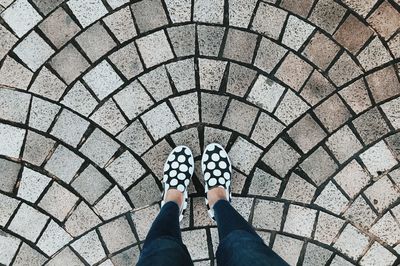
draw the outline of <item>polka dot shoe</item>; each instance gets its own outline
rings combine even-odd
[[[215,187],[221,187],[225,189],[226,193],[226,198],[230,203],[231,199],[231,193],[230,189],[232,169],[230,160],[224,148],[220,145],[216,143],[212,143],[206,147],[202,157],[202,170],[205,182],[205,191],[207,194],[209,190]],[[208,209],[208,213],[211,218],[214,219],[214,210],[209,207],[207,196],[205,200]]]
[[[183,193],[184,197],[183,203],[180,212],[179,221],[183,220],[183,214],[187,207],[188,197],[187,189],[194,170],[194,161],[193,156],[191,151],[188,147],[184,146],[179,146],[174,148],[169,155],[167,160],[164,165],[164,169],[163,184],[164,187],[161,204],[161,208],[165,204],[166,192],[169,188],[174,188]]]

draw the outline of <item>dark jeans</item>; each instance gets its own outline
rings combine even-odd
[[[242,216],[225,200],[219,200],[214,206],[215,218],[217,222],[220,242],[216,255],[218,265],[241,266],[251,265],[256,266],[289,265],[267,246]],[[159,214],[153,223],[151,228],[147,236],[137,265],[142,266],[159,266],[163,265],[170,266],[180,266],[193,265],[188,250],[182,241],[178,218],[179,214],[179,208],[177,204],[173,202],[168,202],[162,208]]]

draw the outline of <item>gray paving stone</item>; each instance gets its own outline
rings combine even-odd
[[[319,186],[333,174],[338,168],[337,164],[334,161],[325,150],[321,146],[310,155],[299,165],[305,173]],[[319,165],[319,167],[315,167],[315,165]]]
[[[398,221],[395,220],[391,214],[391,213],[387,212],[376,224],[372,226],[370,232],[376,236],[377,236],[388,244],[392,245],[399,241],[398,240],[400,236],[400,230],[398,226]]]
[[[173,141],[176,146],[182,145],[186,145],[190,148],[192,152],[194,157],[201,155],[200,143],[199,136],[198,128],[194,127],[194,128],[187,129],[176,133],[171,136]]]
[[[159,205],[157,204],[156,204],[149,207],[136,211],[132,213],[131,214],[134,225],[139,238],[141,241],[145,239],[148,232],[152,223],[158,214],[160,209]]]
[[[342,89],[339,93],[355,113],[359,114],[361,112],[365,110],[370,106],[371,106],[371,101],[368,94],[365,83],[364,82],[361,78],[356,81],[348,86]]]
[[[58,101],[65,91],[67,87],[63,81],[62,81],[46,67],[43,67],[39,72],[38,76],[35,79],[29,89],[30,92],[40,95],[51,100]]]
[[[18,39],[9,31],[3,26],[0,26],[0,34],[1,38],[0,43],[0,58],[3,58],[14,45],[17,41]]]
[[[350,261],[345,260],[344,258],[339,256],[340,255],[335,255],[331,263],[332,266],[352,266],[355,264],[348,262]]]
[[[239,0],[233,0],[229,2],[229,23],[231,26],[235,26],[243,28],[248,28],[249,24],[257,2],[256,0],[243,1]]]
[[[396,256],[394,255],[384,247],[377,242],[375,242],[370,248],[366,254],[363,257],[360,262],[361,265],[380,265],[378,264],[385,265],[392,265],[396,259]]]
[[[225,28],[220,26],[201,25],[197,25],[197,35],[199,46],[199,51],[200,55],[217,56],[218,56],[222,42],[223,36],[224,36]]]
[[[318,31],[310,40],[302,53],[302,55],[309,59],[311,61],[317,66],[324,71],[328,67],[339,51],[340,47],[335,43],[327,36],[325,34]]]
[[[95,163],[103,168],[110,159],[120,147],[119,144],[109,137],[99,129],[96,128],[92,134],[88,138],[81,148],[78,150],[81,152]]]
[[[22,93],[18,91],[6,89],[7,88],[0,88],[0,118],[6,120],[19,123],[25,124],[28,114],[29,105],[31,100],[31,96],[26,93]]]
[[[83,159],[70,150],[64,146],[60,144],[56,149],[47,162],[44,168],[52,174],[64,182],[68,184],[73,178],[84,161]]]
[[[256,118],[259,110],[255,107],[249,105],[243,102],[233,99],[230,103],[223,121],[223,126],[227,127],[233,130],[245,135],[249,135]]]
[[[139,155],[141,155],[150,148],[153,144],[150,138],[142,125],[139,120],[136,120],[131,124],[119,134],[117,138],[133,151],[135,153]]]
[[[155,103],[153,101],[150,97],[139,82],[135,81],[127,86],[113,97],[122,110],[129,119],[133,119],[139,115]],[[135,101],[130,100],[135,98]]]
[[[229,68],[229,72],[226,91],[229,93],[236,95],[241,97],[245,95],[256,76],[256,71],[246,67],[240,65],[235,63],[230,63]]]
[[[194,60],[195,59],[191,58],[190,59],[186,59],[181,61],[171,63],[167,65],[167,70],[170,75],[175,87],[179,92],[188,90],[196,88],[195,79],[195,69]]]
[[[126,266],[133,265],[138,261],[140,254],[139,246],[137,245],[118,254],[112,257],[111,260],[114,265],[122,265]]]
[[[259,144],[264,147],[266,147],[283,131],[284,127],[284,125],[283,125],[272,117],[267,114],[263,112],[261,112],[250,138]]]
[[[398,114],[398,110],[400,110],[400,97],[397,98],[392,100],[388,102],[381,106],[383,111],[386,115],[388,119],[392,125],[395,129],[399,129],[400,127],[400,119]]]
[[[171,48],[164,31],[160,30],[140,38],[135,41],[138,46],[139,51],[143,59],[146,68],[149,68],[174,58]]]
[[[374,183],[363,192],[378,212],[380,213],[384,211],[399,198],[400,194],[399,190],[390,180],[386,175]],[[381,193],[384,191],[386,193]]]
[[[261,2],[258,7],[253,21],[251,25],[251,29],[256,31],[268,37],[270,37],[276,40],[278,39],[282,29],[288,13],[286,11],[263,2]]]
[[[137,35],[136,29],[134,23],[131,12],[129,6],[127,6],[117,11],[112,13],[103,19],[103,20],[107,26],[112,32],[117,39],[122,43],[131,39]]]
[[[297,163],[301,156],[289,145],[282,139],[280,138],[267,152],[262,159],[262,161],[274,170],[279,176],[283,178],[293,166]]]
[[[293,53],[292,52],[287,55],[282,63],[279,67],[275,75],[278,79],[285,83],[293,89],[299,91],[313,70],[313,67]]]
[[[345,15],[346,9],[337,3],[326,0],[320,0],[313,9],[308,19],[322,29],[326,31],[332,35],[338,25],[341,21],[344,15]]]
[[[62,3],[62,0],[34,0],[32,1],[36,6],[43,14],[47,15],[58,6]]]
[[[10,27],[16,34],[19,37],[21,37],[35,26],[38,22],[42,20],[41,16],[34,8],[30,3],[22,0],[17,0],[12,3],[1,15],[2,18]],[[24,17],[26,19],[21,20],[20,17]]]
[[[283,213],[283,203],[265,200],[261,200],[257,199],[255,204],[253,217],[253,221],[252,223],[255,228],[262,229],[266,229],[270,230],[279,231],[281,224],[282,217]],[[266,213],[271,215],[265,215]]]
[[[200,89],[205,90],[211,90],[216,91],[220,90],[220,88],[224,73],[226,68],[227,62],[217,60],[201,58],[199,60],[199,67]]]
[[[172,46],[175,53],[178,57],[183,56],[185,56],[194,55],[195,51],[195,24],[188,24],[190,25],[185,25],[172,27],[167,29],[167,32],[169,37],[171,41]]]
[[[207,145],[215,142],[218,143],[224,147],[226,146],[230,138],[231,134],[229,131],[222,130],[217,128],[207,127],[205,127],[204,130],[204,135],[203,139],[204,143],[204,147],[207,146]]]
[[[59,253],[51,259],[50,259],[48,264],[46,265],[53,266],[60,266],[64,264],[65,263],[72,266],[78,266],[85,265],[78,257],[74,252],[73,253],[69,247],[66,247]]]
[[[61,103],[79,113],[84,116],[89,116],[98,104],[97,100],[96,100],[84,85],[78,80],[63,98]]]
[[[398,133],[395,134],[390,136],[385,139],[389,148],[390,148],[392,152],[396,157],[398,160],[400,157],[400,134]]]
[[[56,223],[55,223],[52,219],[39,239],[37,245],[43,252],[50,256],[52,255],[72,240],[72,237],[62,228]]]
[[[81,31],[81,29],[72,19],[65,11],[62,7],[60,7],[48,17],[44,21],[39,24],[39,28],[50,40],[57,48],[60,48],[66,43],[74,37],[77,33]]]
[[[327,145],[329,149],[340,163],[343,163],[356,153],[362,148],[362,144],[360,142],[351,130],[346,124],[345,126],[341,128],[329,137],[327,141]]]
[[[348,53],[344,52],[329,70],[328,74],[331,79],[337,86],[341,86],[350,81],[354,79],[362,74],[362,70],[361,69],[354,61],[349,55]]]
[[[253,103],[262,108],[268,112],[272,113],[278,102],[284,92],[285,88],[279,84],[274,81],[263,75],[259,75],[256,81],[251,89],[249,94],[247,100]]]
[[[5,124],[0,124],[0,139],[5,140],[5,141],[0,142],[0,148],[1,154],[7,156],[17,158],[21,157],[20,156],[21,150],[23,143],[24,137],[26,133],[26,130],[9,125]]]
[[[206,230],[204,229],[195,229],[197,230],[186,231],[182,232],[182,239],[184,243],[186,243],[188,251],[189,251],[193,260],[206,259],[209,257],[209,253],[207,244],[207,237]]]
[[[199,0],[194,2],[193,9],[193,20],[197,22],[199,22],[221,24],[223,23],[224,13],[224,1],[222,0]]]
[[[31,71],[15,61],[15,60],[8,56],[7,55],[0,69],[0,83],[3,85],[16,88],[27,89],[28,85],[29,85],[32,78],[33,73]]]
[[[14,256],[16,253],[21,242],[21,240],[1,230],[0,233],[0,262],[4,265],[10,265]]]
[[[373,108],[364,113],[352,121],[352,122],[363,141],[367,144],[371,143],[390,131],[386,123],[381,114],[377,108]]]
[[[102,100],[110,94],[112,93],[119,87],[123,84],[123,82],[119,75],[118,75],[107,61],[103,60],[102,62],[97,65],[91,70],[86,74],[84,75],[83,79],[87,84],[93,91],[100,100]]]
[[[285,232],[305,237],[311,238],[312,233],[316,219],[317,211],[312,209],[307,208],[295,205],[290,205],[283,230]]]
[[[327,129],[331,132],[336,129],[352,117],[348,109],[344,104],[337,94],[334,94],[318,106],[314,111],[317,116]]]
[[[13,265],[20,266],[26,265],[28,264],[33,266],[37,266],[42,265],[47,261],[47,258],[43,255],[25,243],[23,243],[20,248],[16,257],[15,258]]]
[[[283,47],[284,46],[279,45],[264,37],[262,37],[261,40],[259,48],[258,48],[254,63],[255,66],[268,73],[270,73],[278,64],[284,56],[288,50]]]
[[[206,123],[215,124],[220,124],[227,105],[228,100],[227,96],[213,94],[205,93],[201,93],[201,116],[202,122]]]
[[[96,123],[108,132],[114,135],[121,131],[122,129],[126,127],[127,123],[126,119],[124,117],[119,109],[113,100],[109,99],[98,109],[90,116],[90,119]]]
[[[308,23],[296,17],[297,16],[290,15],[286,26],[284,32],[282,40],[282,43],[295,50],[299,50],[300,46],[301,47],[311,34],[314,31],[315,27]]]
[[[40,66],[44,64],[44,62],[55,52],[37,33],[33,31],[28,35],[15,47],[13,51],[32,71],[36,71]]]
[[[63,221],[71,210],[76,204],[79,198],[74,194],[60,185],[58,183],[54,182],[44,196],[40,201],[38,205],[40,207],[46,211],[55,218],[59,220],[59,221]]]
[[[156,101],[158,101],[162,100],[172,94],[172,90],[165,66],[166,65],[162,65],[151,71],[145,74],[140,77],[139,78],[140,81],[150,94]]]
[[[392,58],[385,46],[383,44],[377,36],[358,54],[357,58],[359,61],[362,67],[367,71],[368,71],[379,66],[384,64],[392,60]]]
[[[67,84],[71,83],[79,76],[89,67],[89,63],[87,61],[77,49],[71,44],[69,44],[56,54],[50,61],[50,65],[61,77]]]
[[[322,243],[329,245],[335,240],[337,235],[338,235],[339,231],[342,227],[344,225],[345,221],[332,215],[328,214],[324,212],[319,212],[319,214],[317,224],[315,231],[314,239],[321,242]]]
[[[18,207],[19,201],[13,198],[6,195],[0,194],[0,225],[4,227],[5,227],[6,224],[11,217],[17,207]]]
[[[28,168],[24,167],[19,185],[17,196],[23,199],[32,203],[35,203],[44,190],[47,186],[51,180],[51,179],[46,176],[39,173]]]
[[[101,0],[90,0],[83,2],[78,1],[80,0],[72,0],[68,2],[68,5],[71,10],[78,20],[83,27],[85,28],[103,16],[108,13],[108,12]]]
[[[106,257],[106,255],[96,231],[93,230],[87,234],[80,238],[78,240],[71,244],[72,248],[77,251],[82,258],[89,264],[93,264],[99,261],[105,257]]]
[[[57,138],[74,147],[77,147],[81,140],[84,134],[88,128],[90,123],[67,109],[63,109],[57,119],[50,133]]]
[[[325,98],[330,94],[335,91],[335,87],[319,72],[315,69],[305,84],[300,94],[309,104],[313,106],[320,102],[321,100]]]
[[[368,230],[374,222],[376,220],[377,216],[375,213],[367,203],[364,198],[360,195],[350,206],[345,212],[343,215],[346,219],[350,220],[352,223],[360,228],[363,228],[364,230]]]
[[[21,165],[15,162],[6,160],[2,158],[0,158],[0,167],[2,170],[0,173],[0,190],[5,192],[9,192],[12,193],[14,189],[21,166]]]
[[[114,180],[121,186],[125,189],[131,185],[142,176],[145,172],[145,170],[132,154],[126,151],[108,165],[106,169]]]
[[[122,217],[117,219],[103,225],[98,228],[109,252],[112,253],[116,252],[130,245],[135,243],[136,241],[135,237],[127,220],[125,217]]]
[[[349,224],[345,228],[343,232],[342,232],[334,245],[335,248],[347,255],[352,259],[357,260],[361,256],[368,246],[369,242],[369,238],[353,226]]]
[[[388,148],[387,144],[382,141],[380,141],[361,154],[360,157],[369,172],[373,177],[377,177],[381,175],[388,170],[398,164],[393,154],[389,148]]]
[[[327,263],[332,254],[332,251],[312,243],[308,243],[303,262],[303,265],[307,266],[318,265],[323,265]]]
[[[258,168],[256,168],[249,189],[249,194],[263,196],[272,197],[276,197],[279,191],[281,184],[281,180],[269,174]]]
[[[110,5],[112,9],[116,9],[121,6],[130,1],[126,0],[107,0],[107,3]]]
[[[130,205],[128,203],[118,187],[114,186],[101,200],[97,202],[97,203],[94,207],[95,211],[105,220],[107,220],[126,212],[130,211],[131,209]]]
[[[322,207],[323,208],[332,212],[339,215],[340,214],[344,211],[347,206],[349,202],[347,199],[338,189],[330,180],[317,198],[314,203]]]
[[[292,128],[288,130],[288,134],[303,151],[307,152],[311,149],[327,135],[322,129],[308,113],[307,115],[297,122]]]
[[[314,196],[316,189],[313,185],[308,182],[294,173],[293,172],[290,176],[282,197],[289,200],[294,201],[305,203],[310,203]]]
[[[141,208],[145,206],[147,206],[155,202],[157,202],[161,199],[160,197],[161,193],[152,175],[148,175],[131,189],[127,192],[129,197],[134,205],[135,208]]]
[[[85,202],[81,201],[77,207],[76,207],[68,218],[65,223],[65,229],[68,233],[74,237],[76,237],[88,231],[92,228],[102,222],[97,215],[93,212]]]
[[[96,61],[105,54],[116,46],[115,41],[111,37],[103,26],[98,22],[91,26],[82,33],[75,39],[76,41],[82,49],[92,62]]]
[[[131,79],[143,72],[143,67],[136,47],[134,42],[132,42],[119,49],[115,52],[109,56],[111,61],[122,73],[127,79]]]
[[[94,204],[99,197],[112,185],[93,165],[89,165],[71,184],[74,189],[79,193],[79,195],[86,199],[90,204]]]
[[[354,198],[359,192],[362,189],[369,183],[370,179],[365,170],[361,167],[357,161],[353,160],[348,164],[339,172],[335,175],[334,179],[339,185],[350,197],[350,198]]]
[[[228,31],[226,39],[225,44],[223,55],[225,58],[251,64],[253,58],[258,36],[255,34],[231,28]]]
[[[177,23],[181,22],[190,21],[191,19],[191,9],[192,5],[190,0],[165,0],[165,4],[166,4],[169,15],[173,23]]]
[[[378,0],[368,0],[361,3],[357,1],[353,0],[344,0],[343,2],[352,9],[363,17],[367,17],[366,16],[370,11],[377,1]]]
[[[400,94],[400,84],[396,76],[395,70],[392,65],[385,68],[377,71],[367,76],[366,78],[368,85],[373,97],[377,103],[381,102],[389,98]]]
[[[142,115],[143,120],[145,125],[155,140],[158,140],[171,132],[175,130],[180,126],[174,115],[168,105],[164,102]]]
[[[132,4],[131,7],[134,16],[140,32],[143,33],[160,27],[164,25],[168,24],[167,16],[166,15],[161,0],[150,0],[148,1],[140,1]]]
[[[303,242],[299,240],[289,237],[281,235],[277,235],[274,242],[273,249],[278,255],[282,257],[285,261],[291,265],[296,265],[297,261],[298,261],[303,244]]]
[[[240,170],[246,174],[249,174],[261,156],[262,150],[257,147],[241,137],[238,137],[229,152],[230,159],[235,167]]]
[[[304,100],[303,100],[298,96],[291,90],[287,90],[283,98],[280,103],[275,112],[275,114],[279,120],[281,120],[284,124],[288,125],[298,118],[303,114],[310,108]]]
[[[35,209],[24,203],[23,203],[18,210],[16,214],[13,218],[8,228],[8,229],[17,234],[35,243],[40,233],[43,229],[48,219],[48,217]]]
[[[150,150],[145,153],[142,157],[146,164],[159,179],[161,179],[163,175],[163,167],[166,160],[168,156],[172,149],[172,147],[164,140],[162,140],[162,141],[153,146]]]
[[[195,198],[192,198],[192,204],[193,208],[192,215],[193,219],[193,223],[195,227],[209,226],[213,226],[213,221],[209,218],[208,211],[207,213],[208,209],[204,203],[204,198],[198,197]]]

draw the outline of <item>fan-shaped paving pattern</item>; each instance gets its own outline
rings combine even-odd
[[[0,2],[0,169],[0,231],[0,263],[16,265],[40,265],[48,261],[48,265],[121,265],[135,263],[151,221],[159,209],[163,163],[173,147],[183,144],[191,148],[195,158],[195,174],[190,187],[190,204],[182,225],[184,239],[197,265],[215,265],[214,256],[218,241],[215,225],[209,220],[203,198],[204,190],[200,162],[201,152],[208,143],[217,142],[226,147],[234,166],[232,205],[252,223],[266,242],[292,265],[395,265],[399,263],[400,237],[400,167],[399,5],[397,1],[310,0],[298,1],[216,0],[186,1],[164,0],[121,1],[115,0],[65,1],[11,0]]]

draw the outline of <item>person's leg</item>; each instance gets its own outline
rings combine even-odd
[[[272,265],[283,266],[289,265],[287,263],[268,247],[258,235],[249,223],[233,208],[229,202],[224,199],[219,199],[213,206],[215,217],[218,227],[220,243],[216,254],[218,265],[241,266],[245,266],[249,265],[256,266],[268,266]]]

